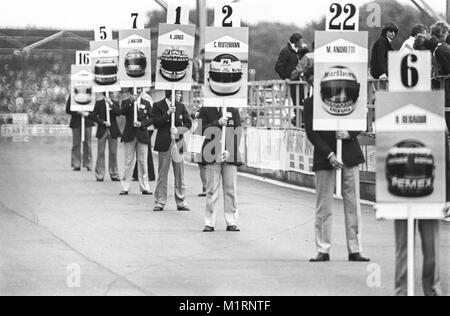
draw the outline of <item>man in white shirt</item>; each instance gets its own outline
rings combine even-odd
[[[422,36],[427,37],[427,33],[428,33],[427,27],[421,24],[419,24],[414,26],[411,32],[411,36],[404,42],[400,50],[401,51],[405,50],[406,49],[410,51],[414,51],[414,45],[415,41],[418,36]]]

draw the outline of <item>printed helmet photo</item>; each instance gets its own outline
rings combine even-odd
[[[239,92],[242,85],[242,79],[243,75],[242,64],[240,60],[236,56],[229,54],[221,54],[213,59],[210,65],[210,68],[208,81],[211,89],[214,94],[221,96],[226,96],[233,95]]]
[[[83,85],[79,85],[74,87],[74,100],[77,104],[82,105],[86,105],[91,103],[92,97],[92,88],[91,86]]]
[[[118,68],[116,60],[112,58],[104,58],[106,59],[101,59],[96,62],[94,69],[94,78],[95,82],[99,85],[109,85],[113,84],[117,82],[117,76]]]
[[[435,160],[430,149],[420,142],[415,140],[406,140],[399,143],[389,150],[386,162],[386,175],[388,183],[388,189],[391,194],[402,197],[424,197],[432,194],[434,190],[435,168]]]
[[[127,75],[131,77],[138,78],[144,76],[146,71],[147,63],[147,59],[145,55],[142,51],[137,50],[133,50],[128,52],[125,56],[125,68]]]
[[[336,116],[343,116],[351,114],[355,110],[357,101],[360,94],[360,85],[357,81],[356,75],[349,68],[342,66],[335,66],[327,70],[321,81],[320,87],[320,91],[324,109],[329,113]]]
[[[186,75],[189,64],[189,58],[185,51],[181,49],[177,48],[172,48],[170,49],[165,49],[161,57],[161,63],[160,72],[163,78],[169,81],[173,82],[182,80]]]

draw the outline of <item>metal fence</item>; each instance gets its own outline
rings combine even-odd
[[[308,96],[312,95],[312,87],[303,81],[267,80],[269,81],[256,81],[248,83],[248,107],[241,110],[242,121],[245,126],[268,128],[295,129],[304,128],[303,114],[304,108],[304,101]],[[367,134],[373,134],[374,131],[373,124],[375,120],[375,96],[377,91],[389,90],[389,82],[386,80],[382,80],[368,79],[368,119]],[[195,107],[201,107],[203,100],[202,85],[194,85],[192,90],[188,92],[188,105]],[[443,89],[450,92],[450,77],[444,76],[432,77],[432,88],[436,90]]]

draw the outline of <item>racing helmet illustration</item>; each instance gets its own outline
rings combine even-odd
[[[147,64],[147,59],[145,55],[142,51],[138,50],[133,50],[128,52],[125,56],[125,69],[128,76],[137,78],[145,75]]]
[[[74,100],[77,104],[84,105],[90,104],[92,99],[92,87],[87,85],[78,85],[74,87]]]
[[[165,49],[161,57],[161,63],[160,72],[163,78],[169,81],[173,82],[182,80],[186,75],[189,64],[189,58],[185,51],[181,49],[177,48],[172,48],[170,49]]]
[[[360,94],[360,85],[357,81],[356,76],[351,69],[343,66],[335,66],[328,69],[321,81],[320,87],[320,91],[324,109],[330,114],[338,116],[343,116],[351,114],[355,110],[356,104]]]
[[[386,162],[386,174],[388,185],[388,189],[391,194],[402,197],[424,197],[432,194],[434,190],[435,168],[435,160],[431,150],[422,143],[415,140],[406,140],[399,143],[389,150]]]
[[[117,82],[117,76],[118,68],[116,60],[112,58],[106,58],[100,59],[96,62],[94,69],[94,78],[95,82],[99,85],[109,85],[113,84]]]
[[[239,92],[242,85],[242,79],[243,75],[242,64],[240,60],[236,56],[229,54],[222,54],[211,60],[208,82],[213,93],[220,96],[226,96],[233,95]]]

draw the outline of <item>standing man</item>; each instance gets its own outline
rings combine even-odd
[[[135,158],[137,155],[138,165],[138,174],[140,191],[141,191],[143,195],[151,195],[148,179],[147,161],[148,147],[151,143],[150,137],[147,128],[153,124],[153,120],[151,117],[151,106],[140,104],[140,98],[138,98],[137,120],[134,120],[134,111],[135,97],[129,92],[128,98],[122,102],[122,115],[126,116],[126,122],[124,131],[122,136],[122,140],[125,144],[125,169],[122,184],[122,191],[119,195],[128,195],[131,183],[133,171],[135,163]]]
[[[120,115],[120,109],[118,104],[106,99],[104,93],[96,93],[96,102],[94,110],[91,115],[92,120],[98,124],[98,127],[96,136],[98,140],[98,146],[97,161],[95,170],[96,176],[98,182],[103,182],[105,175],[105,155],[106,145],[108,141],[109,159],[109,172],[111,180],[114,182],[120,181],[117,163],[117,158],[118,138],[122,136],[117,123],[116,115]],[[107,121],[107,112],[106,108],[108,105],[110,122]]]
[[[360,239],[362,227],[360,196],[359,165],[365,161],[358,139],[359,132],[353,132],[341,131],[337,132],[327,131],[313,131],[313,98],[308,98],[305,102],[305,126],[308,139],[314,146],[314,162],[313,169],[316,173],[316,189],[317,195],[315,231],[318,256],[309,261],[314,262],[325,262],[330,261],[333,199],[333,194],[336,182],[336,173],[337,169],[342,169],[342,181],[347,243],[349,255],[349,261],[360,262],[367,262],[371,260],[361,255],[362,248]],[[343,143],[343,161],[339,161],[336,155],[337,139],[342,139]],[[308,83],[313,84],[313,68],[305,73]]]
[[[221,108],[201,108],[199,117],[203,123],[203,134],[206,138],[203,150],[203,159],[206,166],[207,188],[207,195],[205,215],[205,227],[203,232],[214,232],[219,206],[220,187],[222,183],[225,208],[224,213],[228,232],[239,232],[237,221],[239,215],[237,199],[237,167],[243,165],[239,150],[242,133],[241,126],[241,118],[238,110],[234,108],[228,108],[227,113],[223,114]],[[226,135],[225,152],[221,153],[222,126],[226,126]]]
[[[153,150],[151,142],[150,143],[148,150],[148,158],[147,162],[148,174],[148,178],[149,182],[152,182],[156,180],[153,158]],[[141,104],[142,104],[146,106],[150,106],[152,110],[153,108],[153,104],[154,102],[150,95],[148,94],[146,90],[144,90],[141,95]],[[133,173],[133,181],[138,181],[138,166],[137,162],[136,162]],[[150,138],[151,141],[154,131],[154,127],[153,125],[147,128]]]
[[[275,70],[282,80],[290,80],[292,73],[296,68],[299,62],[303,56],[308,52],[304,50],[303,39],[302,35],[298,33],[294,33],[290,38],[288,43],[286,47],[281,50],[279,55],[278,60],[275,66]]]
[[[290,38],[288,43],[286,47],[281,50],[279,55],[278,60],[275,66],[275,71],[279,74],[280,78],[289,82],[294,71],[295,71],[298,64],[305,54],[309,52],[306,45],[303,41],[302,35],[298,33],[294,33]],[[304,96],[303,89],[297,85],[293,84],[290,84],[290,92],[293,106],[296,106],[300,104]],[[293,125],[295,126],[297,122],[298,110],[295,110],[295,116],[292,120]],[[297,95],[297,90],[299,87],[299,95]]]
[[[200,194],[198,194],[198,197],[206,197],[207,195],[207,185],[206,168],[206,164],[204,164],[202,154],[197,155],[196,153],[195,157],[195,161],[199,167],[199,171],[200,179],[202,183],[202,190]],[[200,114],[200,110],[195,110],[191,115],[191,117],[193,121],[193,133],[197,135],[202,135],[203,133],[201,126],[202,128],[202,122],[200,118],[199,119]]]
[[[420,235],[423,255],[422,282],[423,291],[425,296],[442,296],[440,273],[440,226],[441,224],[439,220],[417,220],[414,225],[418,227]],[[407,220],[395,220],[395,227],[396,262],[395,273],[395,296],[407,296],[408,262],[407,264],[408,252],[407,248],[408,244],[408,227]],[[446,140],[444,146],[446,146],[446,200],[449,201],[450,195],[450,185],[448,184],[450,179],[450,169],[448,135],[446,135]],[[444,210],[444,215],[450,219],[450,211],[447,201],[447,206]]]
[[[158,174],[157,185],[155,193],[155,205],[154,212],[162,212],[167,203],[168,174],[171,161],[173,166],[175,182],[175,199],[178,211],[191,211],[185,202],[184,166],[182,154],[185,146],[183,135],[191,128],[192,124],[191,120],[184,104],[177,101],[172,105],[172,90],[166,90],[164,99],[154,104],[152,115],[154,120],[154,127],[158,130],[155,143],[155,149],[158,153]],[[175,113],[175,127],[171,128],[171,121],[172,113]]]
[[[89,118],[90,114],[87,112],[75,112],[71,111],[71,97],[69,96],[66,103],[66,113],[71,115],[70,126],[72,130],[72,135],[73,141],[71,159],[71,164],[73,171],[81,171],[81,143],[82,139],[81,122],[81,118],[84,117],[85,119],[85,140],[83,144],[83,166],[90,172],[92,169],[92,127],[96,124]]]

